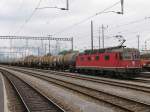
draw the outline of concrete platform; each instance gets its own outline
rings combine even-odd
[[[0,72],[0,112],[4,112],[4,89],[3,91],[4,86],[3,88],[2,74]]]

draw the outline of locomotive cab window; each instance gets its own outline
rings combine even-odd
[[[126,60],[138,60],[139,58],[139,54],[140,56],[139,52],[131,51],[129,52],[123,52],[123,59]]]
[[[109,60],[110,58],[110,56],[109,55],[105,55],[104,59],[105,57],[105,60]]]
[[[129,52],[125,52],[127,53],[124,53],[124,59],[130,60],[131,58],[131,54]]]

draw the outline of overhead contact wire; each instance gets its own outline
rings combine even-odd
[[[37,9],[40,5],[42,0],[39,0],[38,4],[37,5],[31,14],[20,27],[18,31],[16,32],[15,33],[15,34],[20,32],[31,19],[37,10]]]
[[[76,26],[83,23],[92,18],[99,15],[112,8],[118,4],[121,3],[119,2],[121,1],[117,2],[114,4],[106,8],[100,12],[96,13],[95,14],[84,19],[79,22],[76,23],[60,31],[55,34],[53,35],[55,35],[59,34],[63,32]]]

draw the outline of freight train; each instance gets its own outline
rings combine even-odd
[[[139,52],[137,49],[131,48],[126,48],[123,46],[116,46],[118,47],[113,47],[102,49],[89,50],[85,50],[83,53],[75,52],[69,52],[55,56],[47,55],[40,57],[33,56],[29,56],[23,59],[18,60],[15,62],[11,63],[12,65],[25,66],[30,67],[45,68],[55,70],[67,71],[83,73],[105,74],[109,75],[113,74],[115,76],[124,76],[122,77],[134,76],[141,71],[140,53]]]

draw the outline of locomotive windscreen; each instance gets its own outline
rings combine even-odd
[[[124,60],[138,60],[140,57],[140,52],[138,50],[134,49],[125,49],[125,51],[124,49],[122,53],[124,53],[122,55]]]

